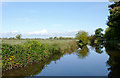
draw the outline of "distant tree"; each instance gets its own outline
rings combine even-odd
[[[21,39],[21,34],[17,34],[19,35],[16,35],[16,39]]]
[[[103,29],[101,28],[99,28],[95,30],[95,36],[97,37],[101,37],[99,38],[103,37],[103,32],[102,34]]]
[[[95,35],[90,35],[92,36],[89,36],[90,45],[94,45],[95,39],[96,39]]]
[[[52,38],[54,37],[49,37],[50,40],[54,39]]]
[[[64,38],[63,37],[59,37],[60,40]]]
[[[14,37],[10,37],[9,39],[16,39]]]
[[[98,43],[99,42],[103,42],[103,32],[102,34],[103,30],[102,28],[99,28],[95,30],[95,35],[96,39],[95,42]]]
[[[55,40],[59,38],[55,37],[54,37]]]
[[[86,44],[88,43],[88,33],[84,31],[79,31],[76,35],[75,39],[78,39],[81,43]]]

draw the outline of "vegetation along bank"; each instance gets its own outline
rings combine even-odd
[[[31,64],[35,62],[45,61],[45,60],[50,58],[51,57],[56,54],[64,54],[70,52],[68,53],[72,52],[78,48],[77,43],[76,45],[76,41],[72,40],[62,41],[55,41],[51,43],[50,42],[51,40],[48,42],[41,43],[40,41],[36,40],[28,40],[23,44],[14,44],[16,45],[7,44],[3,43],[2,46],[2,56],[3,54],[2,58],[3,62],[2,65],[3,63],[2,67],[3,71],[16,68],[21,67],[23,67],[27,65],[27,64]]]

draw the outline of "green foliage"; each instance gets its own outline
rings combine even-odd
[[[95,46],[95,51],[100,54],[104,52],[103,51],[102,48],[103,50],[103,45],[102,45],[99,43],[98,42]]]
[[[79,31],[76,35],[76,39],[77,39],[83,43],[83,44],[87,44],[88,42],[88,33],[84,31]]]
[[[117,28],[120,28],[120,22],[119,24],[120,20],[120,0],[119,2],[115,2],[115,3],[109,6],[110,10],[110,17],[109,15],[108,19],[109,20],[107,24],[109,27]]]
[[[119,74],[120,70],[120,50],[115,49],[113,46],[109,47],[108,45],[107,47],[105,47],[106,52],[109,56],[107,63],[109,66],[108,70],[110,71],[108,75],[109,76],[115,78],[119,78],[120,76],[120,72]]]
[[[95,37],[99,37],[102,38],[103,36],[103,32],[102,34],[103,29],[101,28],[99,28],[95,30]]]
[[[49,37],[50,40],[54,39],[52,38],[54,37]]]
[[[3,70],[12,69],[18,67],[22,67],[27,65],[28,64],[35,62],[41,61],[45,61],[45,60],[50,58],[52,55],[57,54],[61,54],[71,51],[73,52],[73,50],[79,48],[76,46],[76,42],[73,41],[65,42],[64,41],[57,43],[55,41],[51,43],[44,43],[44,44],[37,40],[28,40],[23,44],[18,44],[14,45],[6,44],[2,44],[2,52],[3,58],[2,56],[3,61],[2,66]],[[50,40],[49,42],[51,42]],[[69,44],[70,43],[72,44]]]
[[[96,37],[94,36],[96,35],[93,35],[89,36],[89,41],[90,43],[88,44],[93,45],[94,45]]]
[[[95,42],[93,43],[103,43],[104,40],[102,31],[104,30],[101,28],[99,28],[95,30],[95,41],[94,39]]]
[[[54,36],[54,40],[57,40],[59,38],[55,37]]]
[[[15,67],[24,66],[26,66],[26,64],[36,62],[39,60],[44,60],[44,59],[49,57],[52,53],[52,51],[48,50],[46,46],[47,45],[42,44],[38,41],[26,41],[28,42],[24,43],[24,45],[16,45],[2,44],[2,48],[3,58],[4,62],[3,60],[3,69],[11,69]]]
[[[81,43],[78,44],[81,46],[83,46],[83,44]]]
[[[17,34],[19,35],[16,35],[16,39],[21,39],[21,34]]]
[[[76,55],[80,58],[84,58],[88,55],[89,51],[88,47],[87,46],[83,46],[82,49],[77,51]]]
[[[10,37],[9,39],[16,39],[14,37]]]
[[[60,40],[64,38],[63,37],[59,37]]]
[[[110,17],[109,15],[107,25],[110,26],[106,29],[105,34],[106,41],[108,45],[114,46],[118,47],[120,42],[120,35],[119,31],[120,27],[120,1],[118,2],[116,2],[110,5],[109,4],[110,12]],[[114,40],[114,44],[113,42]]]
[[[64,37],[60,36],[62,37],[57,38],[59,37],[55,37],[52,39],[57,40],[69,40],[73,39],[71,40],[75,39],[71,37]]]
[[[105,32],[105,37],[107,41],[110,40],[117,40],[117,36],[116,38],[117,35],[117,32],[115,32],[115,29],[110,27],[108,27]]]

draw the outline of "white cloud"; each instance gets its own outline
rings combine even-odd
[[[3,31],[0,36],[4,38],[9,37],[14,37],[18,34],[21,34],[19,31],[15,30],[14,31],[6,32],[3,33]]]
[[[20,32],[16,30],[12,31],[3,33],[0,34],[10,34],[13,35],[21,33]]]
[[[41,35],[46,34],[47,34],[48,31],[45,29],[38,31],[28,32],[28,35],[36,35],[43,34]]]
[[[68,37],[75,37],[75,35],[76,35],[78,31],[83,31],[81,30],[72,30],[64,32],[49,32],[45,29],[43,29],[39,31],[34,31],[23,33],[25,32],[20,33],[20,32],[16,30],[14,31],[3,33],[2,32],[2,37],[5,37],[3,38],[8,37],[9,38],[10,37],[14,37],[18,34],[22,34],[22,37],[25,38],[43,38],[56,37],[54,36],[61,37],[59,36]],[[88,31],[89,35],[93,34],[93,32]],[[86,30],[86,32],[87,32],[87,31]]]

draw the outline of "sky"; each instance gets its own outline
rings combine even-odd
[[[108,18],[109,12],[108,8],[109,2],[3,2],[2,7],[2,37],[15,37],[15,35],[20,34],[22,34],[22,37],[25,38],[47,38],[51,36],[54,37],[54,36],[61,37],[59,36],[68,37],[75,37],[75,34],[79,31],[85,31],[89,33],[90,35],[93,34],[94,34],[95,29],[99,28],[103,28],[105,30],[107,26],[106,23]]]
[[[119,1],[117,0],[2,0],[2,2],[104,2],[115,1]]]

